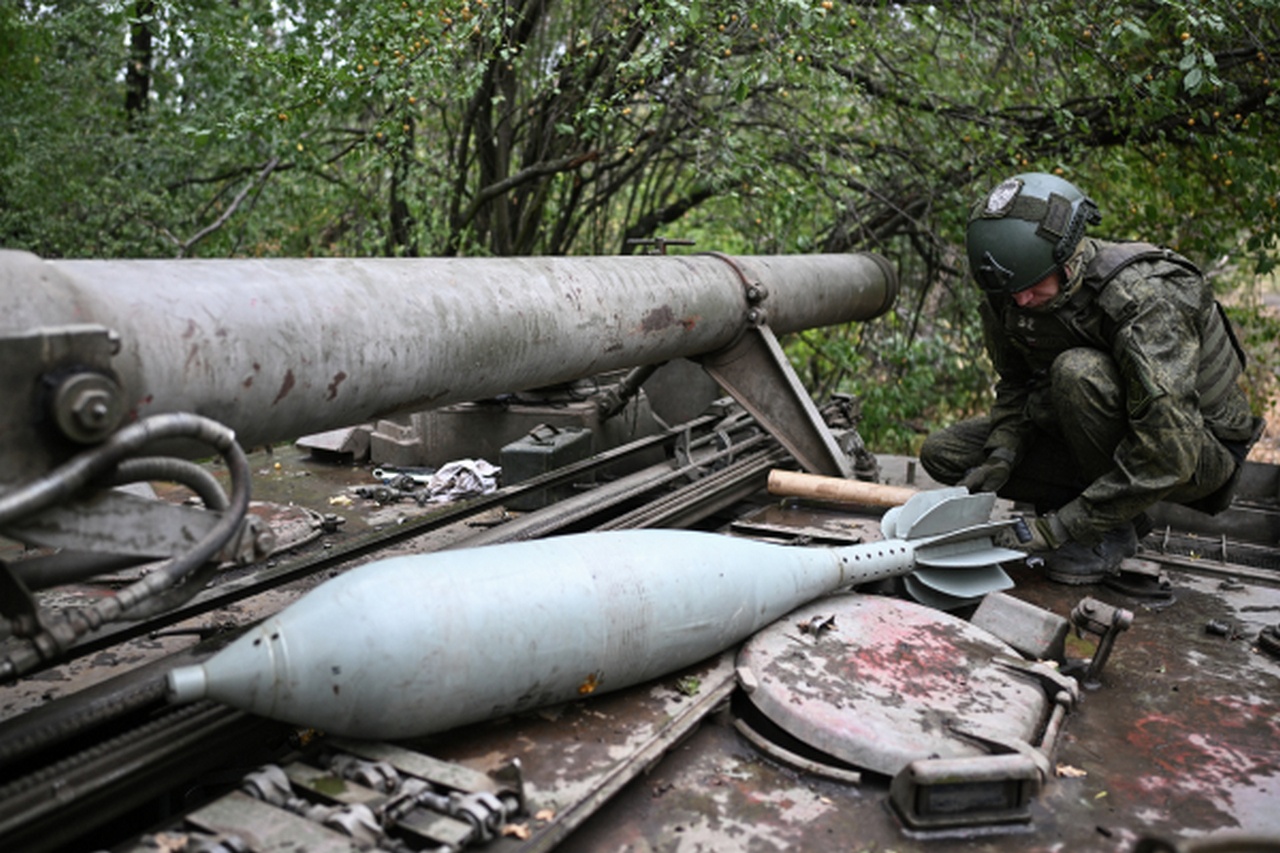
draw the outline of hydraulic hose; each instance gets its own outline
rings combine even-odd
[[[118,469],[127,457],[156,441],[178,438],[194,439],[214,447],[228,466],[232,490],[221,517],[206,536],[185,554],[172,558],[136,582],[87,607],[70,609],[47,616],[41,632],[30,640],[26,648],[15,651],[0,661],[0,683],[9,681],[62,653],[81,637],[108,622],[134,616],[151,599],[177,585],[217,554],[240,528],[250,503],[250,471],[248,461],[232,430],[211,419],[188,413],[172,413],[154,416],[123,428],[102,444],[84,452],[43,477],[0,497],[0,526],[65,500],[104,477],[120,479]],[[221,500],[202,477],[189,478],[202,498],[217,504]],[[131,469],[126,464],[124,477],[158,469],[159,463],[145,459]],[[189,469],[181,466],[169,470],[189,474]]]

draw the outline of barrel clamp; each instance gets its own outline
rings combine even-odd
[[[853,473],[852,466],[787,358],[768,323],[767,309],[763,306],[770,292],[763,282],[751,276],[732,258],[717,252],[703,253],[730,265],[740,282],[747,306],[743,325],[735,339],[723,348],[698,359],[704,370],[793,455],[807,472],[849,478]]]
[[[767,323],[767,312],[762,303],[766,300],[769,294],[767,286],[762,282],[747,275],[740,265],[731,257],[723,253],[713,251],[702,254],[717,258],[728,264],[737,276],[743,287],[743,293],[748,305],[745,317],[746,324],[750,327],[761,327]]]

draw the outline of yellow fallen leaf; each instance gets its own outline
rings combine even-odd
[[[1109,794],[1105,791],[1100,791],[1095,795],[1094,799],[1100,799],[1105,797]]]
[[[549,822],[555,818],[555,811],[551,809],[542,809],[535,813],[534,818],[536,820],[544,822]]]
[[[1069,765],[1061,764],[1056,765],[1056,773],[1057,777],[1076,778],[1087,776],[1087,772],[1081,769]]]
[[[514,837],[520,840],[528,840],[531,836],[531,832],[526,824],[504,824],[501,829],[501,835],[505,837]]]

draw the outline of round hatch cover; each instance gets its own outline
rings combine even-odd
[[[774,723],[809,746],[868,770],[892,776],[916,759],[976,756],[991,752],[966,734],[993,741],[1034,743],[1049,709],[1047,695],[1036,681],[1001,664],[1000,659],[1021,660],[1017,652],[987,632],[954,616],[909,601],[852,593],[825,598],[796,611],[752,637],[738,653],[739,674],[753,704]]]

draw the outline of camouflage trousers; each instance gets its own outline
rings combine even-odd
[[[1030,395],[1027,412],[1034,425],[1034,433],[1007,484],[998,491],[1001,497],[1033,504],[1038,514],[1056,510],[1073,499],[1095,480],[1116,467],[1115,451],[1129,428],[1122,380],[1112,359],[1103,352],[1085,348],[1067,350],[1054,361],[1047,384]],[[930,435],[921,447],[920,463],[933,479],[952,486],[988,457],[985,445],[993,424],[989,417],[968,419]],[[1237,457],[1207,430],[1203,431],[1192,480],[1161,498],[1167,501],[1195,506],[1209,512],[1218,512],[1231,500],[1228,488],[1238,467]],[[1140,513],[1147,506],[1134,506],[1133,515]]]

